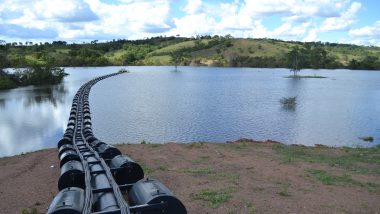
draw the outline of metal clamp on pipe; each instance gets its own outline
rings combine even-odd
[[[63,152],[70,150],[75,151],[74,147],[72,146],[74,145],[68,144],[64,144],[60,147],[59,148],[58,157],[59,157],[61,156]]]
[[[187,212],[185,207],[180,200],[178,200],[170,190],[160,182],[154,179],[144,179],[146,180],[141,180],[134,184],[130,192],[129,193],[129,197],[131,205],[136,207],[130,207],[132,212],[137,212],[142,214],[155,213],[180,214],[186,214]],[[158,206],[161,204],[165,205],[167,206]]]
[[[73,161],[69,161],[62,166],[61,169],[61,174],[58,183],[58,189],[61,190],[70,187],[76,187],[80,188],[85,189],[85,176],[83,166],[81,162],[80,161],[72,160]]]
[[[81,214],[83,211],[85,199],[85,193],[82,189],[74,187],[70,187],[60,191],[55,197],[52,202],[47,212],[47,214]]]
[[[102,144],[96,148],[96,150],[103,159],[111,159],[115,157],[116,156],[121,155],[121,152],[116,148],[108,144]]]
[[[118,185],[129,184],[135,183],[136,182],[144,178],[144,173],[142,167],[127,156],[118,155],[111,160],[109,166],[112,170],[113,175]]]
[[[71,138],[66,137],[62,138],[58,143],[57,146],[59,149],[62,145],[67,144],[72,144],[72,141],[69,139]]]
[[[69,150],[68,150],[64,152],[60,155],[60,167],[61,167],[66,163],[69,161],[74,160],[81,161],[80,157],[78,155],[75,151]]]

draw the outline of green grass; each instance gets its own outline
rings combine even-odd
[[[253,206],[252,202],[246,202],[248,201],[244,202],[244,206],[248,211],[249,214],[254,214],[256,213],[256,209],[254,205]]]
[[[189,169],[185,170],[185,172],[191,175],[196,176],[205,176],[209,175],[216,174],[216,171],[213,169],[209,167],[205,168],[193,169]]]
[[[240,176],[238,173],[229,172],[225,170],[223,171],[217,171],[210,167],[206,167],[204,168],[192,169],[188,169],[184,170],[184,172],[196,177],[207,177],[207,179],[212,180],[226,180],[230,183],[236,185],[238,185]]]
[[[304,161],[312,163],[322,163],[327,164],[331,166],[336,167],[350,171],[355,173],[380,175],[380,146],[372,148],[349,148],[347,147],[334,149],[336,150],[335,152],[333,148],[317,148],[300,146],[292,145],[286,145],[278,144],[271,147],[279,156],[283,163],[295,163],[299,161]]]
[[[282,191],[278,192],[279,195],[284,197],[288,197],[292,195],[289,193],[289,189],[290,185],[284,185],[281,190]]]
[[[193,41],[184,41],[186,42],[182,42],[175,44],[170,45],[154,51],[150,54],[157,54],[168,53],[179,50],[185,48],[190,48],[195,46],[195,42]]]
[[[202,190],[196,193],[191,194],[191,197],[196,200],[202,200],[208,202],[211,207],[214,208],[215,208],[228,201],[232,198],[231,191],[229,190],[218,190],[204,189],[206,190]]]
[[[199,149],[203,148],[207,146],[206,143],[202,142],[194,142],[189,144],[188,145],[187,143],[186,148],[193,149]]]
[[[162,165],[158,167],[157,170],[162,171],[168,171],[168,170],[167,166],[164,166]]]
[[[338,176],[337,175],[333,175],[325,171],[321,170],[313,169],[311,169],[306,171],[322,183],[326,185],[336,185],[339,184],[337,183],[351,186],[356,183],[355,182],[351,177],[350,175],[346,174]]]
[[[170,65],[171,63],[171,57],[168,55],[163,55],[161,56],[149,56],[142,60],[142,64],[147,65]]]
[[[149,175],[153,173],[155,170],[154,169],[143,164],[142,167],[143,170],[145,175]]]
[[[323,184],[328,185],[333,185],[352,186],[368,188],[366,189],[371,192],[378,190],[379,185],[369,182],[364,183],[356,180],[352,179],[351,175],[347,174],[338,175],[334,175],[323,170],[314,169],[311,169],[307,170],[308,175],[309,174],[319,181]]]
[[[147,144],[148,146],[153,148],[157,148],[162,146],[162,144],[157,144],[159,143],[155,144]]]
[[[200,159],[196,159],[192,160],[191,161],[192,164],[197,165],[208,162],[210,158],[209,156],[201,156]]]
[[[25,208],[21,210],[21,214],[38,214],[37,209],[35,208],[27,209]]]
[[[228,143],[223,145],[226,145],[228,148],[233,149],[239,151],[244,151],[250,148],[251,146],[252,148],[252,143],[248,143],[242,142],[244,143]]]

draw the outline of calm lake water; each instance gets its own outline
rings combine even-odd
[[[302,70],[301,75],[321,75],[329,78],[323,79],[306,79],[296,80],[283,77],[292,74],[286,69],[226,68],[192,67],[180,67],[178,72],[173,71],[173,67],[126,67],[131,73],[115,76],[97,83],[91,90],[90,101],[94,133],[100,139],[109,143],[139,143],[143,140],[154,143],[173,142],[184,143],[198,141],[223,142],[246,138],[261,140],[271,139],[289,144],[302,144],[306,145],[323,144],[334,146],[372,146],[380,143],[380,72],[374,71],[328,70]],[[80,86],[94,77],[118,71],[120,67],[103,67],[99,68],[65,68],[69,75],[62,84],[56,86],[26,87],[0,92],[0,156],[7,156],[55,146],[65,130],[73,97]],[[279,101],[282,97],[297,96],[297,105],[294,109],[284,108]],[[359,140],[363,136],[373,136],[376,141],[369,143]]]

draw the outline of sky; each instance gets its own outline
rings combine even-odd
[[[17,41],[46,42],[61,40],[78,43],[95,40],[106,41],[117,39],[140,39],[157,36],[183,36],[190,37],[198,35],[230,35],[240,38],[269,38],[298,41],[317,41],[380,46],[380,1],[375,0],[231,0],[87,0],[0,0],[0,39],[9,42]]]

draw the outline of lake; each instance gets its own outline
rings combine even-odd
[[[91,90],[90,101],[94,134],[100,139],[108,143],[139,143],[143,141],[154,143],[174,142],[185,143],[198,141],[221,142],[232,141],[241,138],[249,138],[257,140],[274,140],[289,144],[301,144],[306,145],[323,144],[333,146],[372,146],[380,143],[380,71],[323,70],[302,70],[301,75],[319,75],[328,77],[324,79],[299,79],[283,78],[291,74],[288,69],[230,68],[198,67],[179,67],[179,71],[173,71],[173,67],[160,66],[144,67],[126,67],[131,73],[119,75],[104,80],[96,84]],[[81,85],[94,77],[118,71],[122,67],[99,67],[95,68],[66,68],[68,75],[62,84],[54,86],[30,86],[0,92],[0,156],[8,156],[55,146],[65,130],[73,97]],[[285,108],[279,101],[282,97],[297,96],[297,104],[295,108]],[[375,138],[374,142],[365,142],[358,137],[371,136]]]

